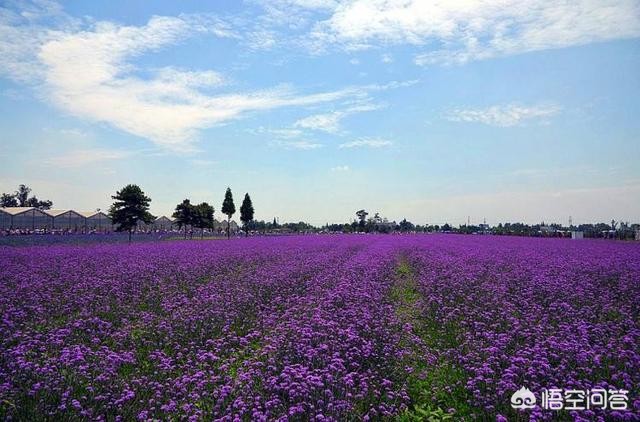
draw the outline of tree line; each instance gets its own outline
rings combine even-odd
[[[40,200],[35,196],[30,196],[32,189],[22,183],[14,193],[2,193],[0,197],[0,207],[32,207],[45,210],[49,209],[53,206],[53,202],[49,200]]]
[[[109,209],[109,215],[117,231],[124,231],[129,233],[129,242],[133,232],[140,222],[151,224],[157,218],[149,212],[151,200],[136,184],[129,184],[118,191],[112,197],[115,201]],[[192,204],[190,199],[185,199],[177,205],[172,216],[179,230],[184,230],[185,240],[189,229],[196,228],[201,230],[201,235],[203,238],[205,229],[213,229],[215,208],[206,202],[198,204]],[[251,223],[254,219],[254,209],[250,195],[246,193],[240,209],[240,217],[246,234]],[[227,187],[225,194],[221,211],[227,218],[227,238],[230,238],[230,227],[231,219],[236,210],[231,189]]]
[[[280,231],[302,233],[314,232],[371,233],[414,232],[438,232],[468,234],[485,234],[527,236],[566,236],[571,231],[582,231],[585,237],[629,239],[634,237],[636,230],[640,230],[640,225],[612,220],[610,224],[606,223],[571,225],[566,227],[559,224],[548,224],[502,223],[491,227],[487,224],[475,225],[468,224],[455,227],[447,223],[442,225],[416,224],[404,219],[398,223],[392,222],[376,213],[372,217],[364,208],[355,212],[356,217],[352,222],[332,224],[328,223],[321,227],[316,227],[303,221],[280,224],[274,217],[273,222],[258,221],[254,220],[254,208],[249,194],[246,193],[240,209],[240,219],[244,230],[247,235],[250,230],[265,232]],[[109,215],[118,231],[129,232],[129,239],[141,221],[150,225],[157,218],[149,212],[150,199],[136,184],[128,184],[111,197],[115,201],[109,209]],[[193,205],[189,199],[185,199],[176,205],[173,215],[174,222],[187,238],[190,229],[200,229],[202,237],[205,230],[214,228],[214,207],[205,202]],[[0,197],[0,207],[33,207],[44,210],[50,209],[53,205],[52,201],[38,199],[35,195],[31,195],[32,189],[22,183],[14,193],[3,193]],[[227,187],[221,209],[227,220],[226,234],[229,239],[231,218],[236,212],[232,191]]]

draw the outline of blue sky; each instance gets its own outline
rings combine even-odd
[[[395,220],[405,217],[417,223],[504,221],[575,221],[640,220],[640,4],[636,1],[579,0],[568,2],[546,0],[512,1],[253,0],[209,2],[3,1],[0,10],[0,191],[13,191],[19,182],[32,186],[36,194],[53,200],[56,207],[82,209],[108,208],[111,194],[126,183],[138,183],[152,198],[152,212],[166,215],[184,198],[212,203],[218,212],[227,185],[232,187],[238,203],[250,191],[259,219],[304,220],[317,224],[350,220],[360,207]]]

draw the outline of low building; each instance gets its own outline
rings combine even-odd
[[[222,232],[226,233],[227,227],[227,220],[225,220],[219,221],[214,219],[214,232],[222,233]],[[239,227],[235,221],[231,220],[229,227],[230,227],[230,232],[232,233],[236,233],[239,229]]]
[[[4,208],[0,208],[0,230],[6,230],[10,229],[11,225],[11,215],[9,212],[5,211],[4,212]]]
[[[51,228],[53,223],[53,218],[41,210],[33,207],[5,207],[0,209],[3,214],[2,220],[2,229],[38,230],[46,230]]]
[[[113,231],[114,228],[111,219],[108,215],[103,212],[99,211],[82,211],[77,213],[85,217],[85,224],[86,230],[93,231],[106,232]]]
[[[63,230],[82,231],[85,229],[86,217],[77,212],[67,209],[52,209],[43,211],[52,218],[52,228],[54,229]]]
[[[582,231],[571,231],[571,238],[576,240],[583,239],[584,237],[584,232]]]
[[[176,229],[177,227],[172,220],[165,216],[160,216],[154,221],[153,226],[154,230],[165,231],[170,231]]]

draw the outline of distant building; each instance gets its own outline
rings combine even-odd
[[[170,231],[177,227],[175,225],[172,220],[165,216],[160,216],[154,221],[153,226],[154,230],[165,231]]]
[[[217,232],[222,232],[226,233],[227,227],[227,220],[223,220],[219,221],[214,219],[214,231]],[[231,233],[235,233],[239,230],[239,226],[238,225],[235,221],[231,220],[230,225],[230,229]]]
[[[396,229],[397,223],[394,221],[389,221],[385,220],[375,223],[375,229],[376,231],[385,233],[388,232],[392,232]]]
[[[66,230],[81,231],[85,229],[86,218],[78,212],[67,209],[51,209],[42,211],[52,217],[52,228],[55,229]]]
[[[97,231],[104,232],[111,231],[114,229],[111,218],[103,212],[99,211],[80,211],[79,214],[85,217],[85,226],[87,230],[92,231]]]
[[[571,238],[574,239],[583,239],[584,237],[584,232],[582,231],[571,231]]]
[[[543,225],[541,226],[540,227],[540,231],[543,235],[547,235],[555,233],[555,229],[554,228],[550,226]]]
[[[0,228],[5,229],[40,230],[52,228],[53,218],[41,210],[33,207],[5,207],[0,209],[0,220],[1,224]]]

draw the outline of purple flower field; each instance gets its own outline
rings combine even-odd
[[[0,420],[385,420],[640,420],[640,243],[448,235],[373,236],[302,236],[203,241],[177,241],[107,244],[0,247]],[[511,395],[524,385],[539,399],[542,389],[627,390],[627,409],[595,408],[580,410],[513,409]]]

